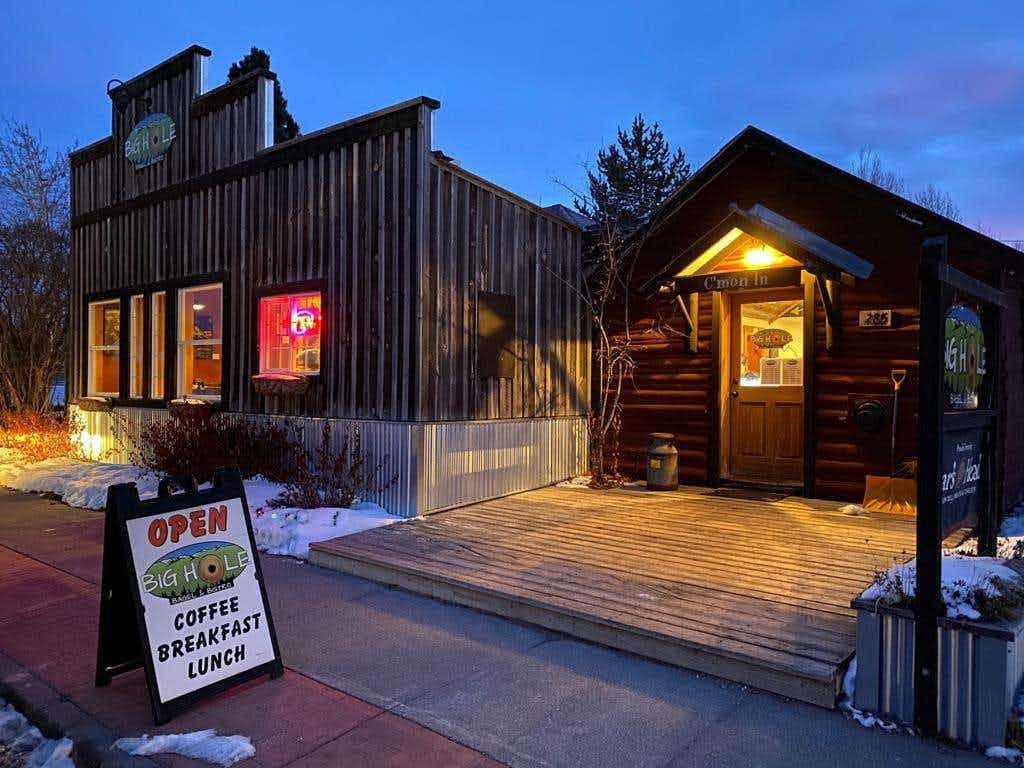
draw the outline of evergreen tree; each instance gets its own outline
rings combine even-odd
[[[280,83],[274,80],[274,143],[279,143],[300,135],[299,126],[289,111]],[[248,54],[237,62],[232,64],[228,73],[228,82],[233,81],[252,71],[261,69],[270,70],[270,55],[262,49],[253,46]]]
[[[615,227],[623,234],[631,232],[648,220],[668,195],[689,176],[690,167],[681,148],[672,152],[658,123],[647,124],[642,115],[637,114],[628,130],[618,129],[616,142],[598,151],[596,172],[588,169],[589,199],[573,201],[578,211],[600,223],[613,222]]]

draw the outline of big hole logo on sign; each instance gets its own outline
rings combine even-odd
[[[975,310],[962,304],[955,304],[948,312],[945,325],[944,376],[949,404],[953,409],[976,409],[979,404],[979,394],[986,369],[986,348],[984,334],[979,316]]]
[[[134,164],[137,169],[142,169],[162,160],[171,146],[176,136],[176,127],[172,117],[163,113],[153,113],[137,123],[125,141],[124,148],[126,158]]]
[[[241,499],[235,498],[203,506],[128,520],[128,534],[160,698],[166,702],[274,659],[274,653],[261,590],[257,578]]]

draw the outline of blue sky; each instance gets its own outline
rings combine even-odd
[[[267,48],[301,129],[310,131],[421,93],[442,100],[435,122],[435,144],[471,170],[543,205],[567,200],[556,180],[581,185],[584,165],[637,112],[660,122],[671,142],[681,145],[696,166],[750,122],[834,164],[848,168],[861,145],[871,145],[914,191],[932,182],[951,193],[968,223],[1003,238],[1024,239],[1024,13],[1019,0],[902,2],[616,3],[372,3],[143,3],[9,3],[0,30],[0,115],[29,123],[54,145],[86,144],[110,132],[106,80],[130,77],[195,41],[212,49],[210,85],[223,81],[228,65],[254,44]]]

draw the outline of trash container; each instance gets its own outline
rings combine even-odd
[[[674,435],[669,433],[651,433],[648,438],[647,457],[647,488],[651,490],[676,490],[678,486],[678,452],[674,444]]]

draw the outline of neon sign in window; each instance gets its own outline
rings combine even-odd
[[[320,371],[320,341],[322,321],[321,308],[321,294],[317,292],[276,295],[261,298],[259,304],[259,363],[260,373],[275,372],[299,374],[314,374]]]

